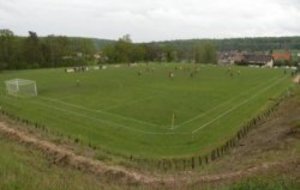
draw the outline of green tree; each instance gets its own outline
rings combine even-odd
[[[39,39],[36,33],[31,31],[29,31],[29,37],[26,38],[24,42],[23,48],[23,52],[24,60],[25,60],[27,64],[26,68],[38,67],[42,65],[43,65],[44,61],[43,53],[42,51],[42,47]]]
[[[54,67],[63,66],[63,57],[71,54],[70,46],[71,46],[68,38],[63,36],[58,36],[50,35],[43,39],[42,46],[42,50],[45,61],[44,67]]]
[[[206,43],[204,44],[198,44],[194,49],[194,59],[196,63],[211,63],[216,64],[217,62],[217,55],[216,48],[210,43]]]
[[[127,34],[122,37],[114,44],[106,47],[103,51],[104,55],[108,57],[108,62],[113,63],[127,63],[141,61],[145,59],[145,49],[144,45],[140,44],[133,44],[129,34]]]
[[[3,29],[1,30],[0,31],[0,70],[8,68],[8,67],[14,63],[15,59],[14,47],[15,39],[13,32],[7,29]]]
[[[96,49],[95,44],[92,39],[82,38],[71,38],[70,43],[70,49],[72,53],[75,58],[74,60],[74,64],[79,65],[86,65],[87,63],[93,59],[93,55],[96,53]],[[79,55],[81,56],[78,56]]]
[[[161,61],[161,49],[157,44],[153,43],[148,43],[150,44],[143,44],[144,49],[145,53],[144,60],[147,61]]]
[[[140,44],[137,44],[133,45],[133,46],[131,50],[130,57],[130,62],[134,62],[143,61],[145,60],[145,55],[146,53],[144,45]]]

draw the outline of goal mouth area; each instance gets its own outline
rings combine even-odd
[[[17,79],[19,78],[5,81],[6,91],[8,95],[16,96],[21,97],[30,97],[37,96],[37,89],[36,82],[32,80],[24,79]]]

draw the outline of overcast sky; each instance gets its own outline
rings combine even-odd
[[[116,39],[125,34],[129,33],[135,42],[179,39],[202,38],[217,38],[240,37],[267,36],[285,36],[300,35],[300,0],[0,0],[0,28],[8,28],[18,35],[26,35],[29,30],[35,31],[40,35],[46,35],[51,34],[60,35],[93,37],[111,39]]]

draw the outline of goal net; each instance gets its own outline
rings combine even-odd
[[[6,89],[7,94],[15,96],[37,96],[37,89],[36,82],[31,80],[19,79],[15,79],[11,80],[5,81]]]

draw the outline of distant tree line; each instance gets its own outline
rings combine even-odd
[[[254,51],[266,51],[270,52],[277,49],[300,50],[300,37],[260,38],[219,39],[187,40],[179,40],[159,42],[143,43],[133,43],[129,35],[125,35],[116,41],[88,38],[77,38],[71,37],[50,35],[45,37],[40,37],[34,32],[30,31],[26,37],[15,36],[11,30],[3,29],[0,32],[0,70],[7,69],[21,69],[34,68],[57,67],[107,63],[123,63],[146,62],[168,62],[217,63],[217,51],[239,50]]]
[[[113,63],[131,61],[129,62],[147,61],[184,62],[207,63],[217,63],[217,51],[229,51],[234,50],[238,51],[261,52],[266,52],[270,53],[274,50],[300,50],[300,37],[269,37],[247,38],[223,39],[201,39],[183,40],[179,40],[145,43],[132,43],[129,36],[127,34],[127,41],[121,38],[116,42],[112,43],[103,50],[104,54],[108,58],[108,62]],[[123,57],[127,50],[125,47],[130,47],[127,53],[128,56]],[[140,56],[133,56],[138,54]]]
[[[300,37],[294,36],[296,37],[266,37],[246,38],[242,38],[220,39],[202,39],[180,40],[167,41],[159,42],[155,42],[156,44],[161,45],[168,45],[173,47],[180,51],[192,50],[190,49],[197,44],[209,43],[213,45],[220,51],[240,50],[243,51],[268,51],[280,49],[295,50],[300,50]]]
[[[184,62],[207,63],[217,63],[217,52],[215,46],[211,43],[198,43],[193,45],[190,49],[186,51],[174,46],[168,44],[150,43],[133,43],[128,34],[127,34],[114,43],[109,45],[103,49],[103,56],[104,58],[103,62],[114,63],[122,63],[145,62]]]
[[[93,55],[96,51],[95,45],[92,40],[88,39],[80,38],[70,38],[63,36],[58,36],[50,35],[46,37],[40,37],[34,32],[30,31],[28,37],[21,37],[15,36],[13,32],[7,29],[2,29],[0,32],[0,69],[21,69],[36,68],[55,67],[86,64],[93,59]]]

